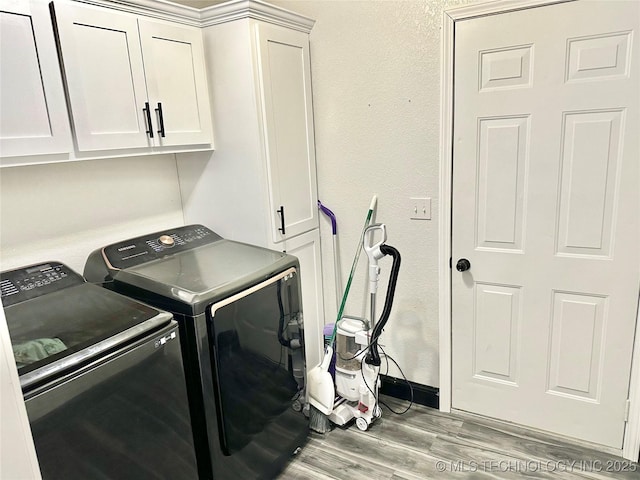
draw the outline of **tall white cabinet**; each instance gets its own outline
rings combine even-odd
[[[256,21],[251,27],[255,36],[257,63],[257,82],[261,115],[261,125],[269,177],[271,213],[271,239],[275,244],[318,227],[317,189],[316,175],[308,34]]]
[[[216,147],[211,157],[198,163],[197,154],[179,156],[179,170],[182,183],[185,221],[204,223],[225,237],[291,253],[300,259],[307,363],[311,367],[320,362],[323,348],[322,329],[324,324],[314,136],[309,49],[309,34],[314,21],[263,3],[249,0],[212,7],[203,11],[205,56],[208,72]]]

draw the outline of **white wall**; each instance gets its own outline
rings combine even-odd
[[[5,168],[0,169],[0,271],[42,261],[59,260],[82,274],[87,255],[95,249],[123,239],[184,224],[175,158],[174,155],[152,156],[110,159]]]
[[[438,387],[438,189],[441,25],[443,9],[467,0],[356,1],[311,0],[307,1],[276,0],[272,3],[315,19],[316,23],[311,33],[311,52],[319,197],[337,215],[343,287],[346,281],[371,196],[375,193],[379,198],[377,221],[385,223],[388,229],[388,244],[395,246],[402,254],[402,263],[393,311],[381,342],[388,353],[396,359],[411,381]],[[323,219],[321,223],[325,300],[325,309],[331,322],[336,315],[330,224]],[[365,258],[363,254],[346,308],[348,314],[363,315],[367,297],[365,290]],[[406,201],[413,196],[432,197],[432,221],[410,220]],[[387,279],[391,261],[386,259],[381,264],[383,278]],[[385,289],[381,283],[377,311],[381,312]],[[400,376],[393,368],[390,374]]]

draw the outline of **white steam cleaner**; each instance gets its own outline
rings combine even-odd
[[[383,414],[378,402],[379,378],[381,361],[379,351],[378,340],[389,318],[393,301],[401,259],[398,250],[386,244],[386,226],[382,224],[374,224],[366,228],[363,243],[363,247],[369,259],[370,320],[347,316],[343,316],[336,325],[336,344],[335,389],[338,396],[328,417],[330,421],[338,425],[344,425],[355,418],[356,426],[363,431],[367,430],[372,423]],[[380,271],[378,261],[389,254],[393,259],[384,307],[380,319],[375,321],[376,296]]]

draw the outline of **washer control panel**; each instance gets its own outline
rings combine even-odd
[[[47,262],[0,273],[0,294],[5,307],[75,285],[84,283],[84,278],[60,262]]]
[[[111,266],[117,269],[124,269],[152,261],[170,254],[174,254],[218,241],[223,238],[203,225],[190,225],[166,231],[159,232],[123,241],[104,247],[103,251],[104,255]]]

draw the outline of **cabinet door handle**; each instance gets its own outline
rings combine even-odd
[[[163,117],[162,106],[160,102],[158,102],[157,107],[155,110],[157,112],[160,130],[156,131],[160,134],[160,136],[164,138],[165,136],[164,122]]]
[[[147,129],[146,132],[149,136],[150,138],[154,137],[151,120],[150,107],[148,102],[145,102],[145,106],[143,109],[143,113],[145,114],[148,127],[148,131]]]
[[[280,207],[277,211],[280,216],[281,226],[277,229],[283,234],[281,235],[285,235],[285,223],[284,206],[280,206]]]

